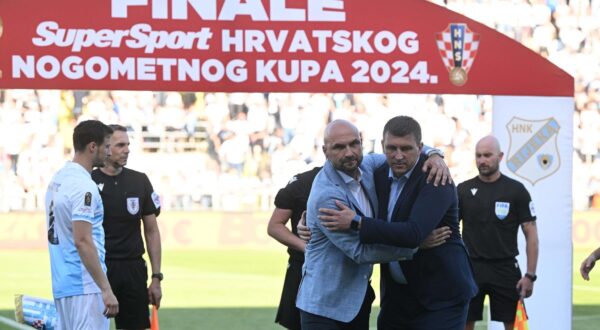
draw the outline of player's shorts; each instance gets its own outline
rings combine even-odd
[[[108,330],[110,325],[110,320],[104,314],[105,308],[101,293],[88,294],[73,296],[55,299],[55,304],[58,315],[58,325],[57,329],[62,330],[80,330],[89,329]]]
[[[288,266],[285,277],[284,284],[275,322],[288,329],[296,330],[300,330],[300,313],[296,305],[296,299],[302,276],[302,268],[303,262],[290,258],[288,262]]]
[[[521,277],[521,272],[517,261],[513,258],[508,259],[494,260],[483,260],[471,259],[472,263],[475,280],[479,288],[478,294],[471,300],[467,320],[472,321],[482,320],[483,312],[483,306],[485,295],[489,295],[491,320],[502,322],[513,322],[515,318],[517,304],[519,299],[519,293],[516,286]]]
[[[147,285],[148,275],[145,260],[141,259],[120,260],[110,259],[106,259],[107,272],[107,276],[113,291],[119,303],[119,312],[115,318],[115,322],[117,329],[145,329],[150,328],[149,315],[149,302]]]

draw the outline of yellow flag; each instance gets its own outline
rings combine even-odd
[[[528,324],[528,318],[523,301],[521,298],[518,302],[517,307],[513,330],[527,330],[529,329]]]

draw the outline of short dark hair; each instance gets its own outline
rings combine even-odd
[[[108,125],[112,130],[114,132],[118,131],[127,132],[127,128],[121,125],[115,124],[111,124],[109,125]]]
[[[416,140],[417,144],[421,143],[422,136],[421,133],[421,128],[419,124],[416,120],[411,117],[407,116],[397,116],[392,118],[385,124],[383,132],[383,137],[387,133],[397,137],[403,137],[412,134]]]
[[[81,122],[75,127],[73,135],[73,144],[75,151],[84,151],[86,147],[89,143],[94,142],[99,145],[103,144],[106,137],[111,135],[113,131],[110,127],[101,122],[97,120],[87,120]]]

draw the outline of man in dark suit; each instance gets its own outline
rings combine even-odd
[[[337,202],[338,209],[320,209],[323,227],[333,230],[347,230],[351,228],[359,230],[361,243],[376,243],[415,248],[436,228],[448,225],[453,232],[445,244],[432,249],[417,251],[412,260],[382,264],[381,273],[381,309],[378,320],[378,329],[412,329],[433,330],[437,329],[462,330],[465,326],[469,301],[477,292],[468,255],[460,235],[458,221],[458,200],[454,184],[435,187],[425,181],[427,174],[418,170],[423,164],[424,159],[420,155],[422,147],[420,125],[411,117],[399,116],[391,119],[384,128],[382,146],[388,162],[375,170],[374,175],[379,204],[379,220],[358,216],[350,209]]]

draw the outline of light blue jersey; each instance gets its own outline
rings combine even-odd
[[[74,243],[72,221],[85,221],[91,223],[93,240],[97,250],[102,269],[106,273],[104,244],[105,238],[102,224],[103,218],[103,204],[97,187],[88,171],[78,163],[68,162],[63,168],[56,173],[49,184],[46,196],[46,220],[48,231],[48,242],[51,265],[53,293],[55,299],[79,295],[101,292],[81,260]]]

